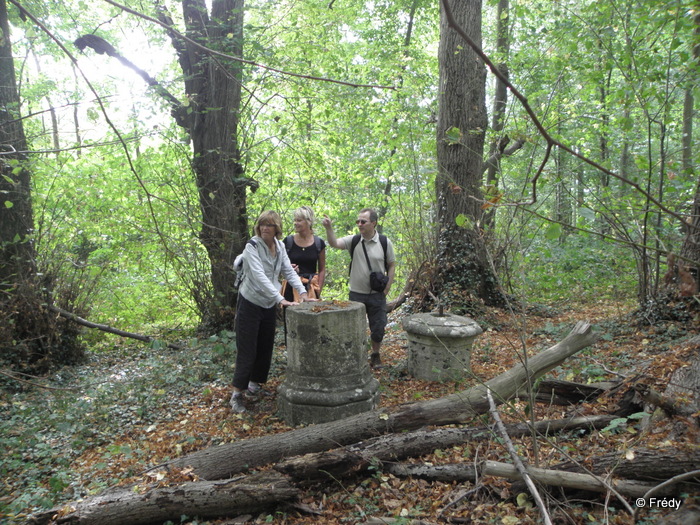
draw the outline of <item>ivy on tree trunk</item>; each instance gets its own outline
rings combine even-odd
[[[437,133],[438,176],[436,182],[439,224],[440,228],[436,288],[442,303],[457,308],[473,306],[476,298],[488,305],[499,306],[506,300],[500,290],[498,280],[491,267],[481,230],[483,196],[481,191],[485,134],[488,124],[485,100],[486,66],[449,25],[443,8],[441,15],[441,28],[439,54],[440,78],[440,91]],[[481,1],[468,2],[452,2],[452,13],[455,20],[477,44],[481,45]]]

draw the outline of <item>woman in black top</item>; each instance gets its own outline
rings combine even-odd
[[[294,211],[294,222],[295,234],[289,236],[283,241],[292,266],[298,273],[311,297],[320,298],[326,274],[325,261],[326,263],[325,241],[313,233],[313,225],[315,218],[313,210],[307,206],[302,206]],[[284,295],[290,301],[294,299],[293,287],[286,285]]]

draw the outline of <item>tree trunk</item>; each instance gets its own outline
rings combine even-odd
[[[13,59],[6,1],[0,0],[0,31],[3,37],[0,41],[0,254],[0,311],[4,312],[0,319],[0,356],[9,363],[21,367],[27,371],[42,372],[50,366],[53,360],[60,360],[65,364],[74,363],[83,356],[81,347],[70,336],[61,341],[61,326],[43,305],[51,300],[50,279],[40,280],[37,274],[36,253],[32,237],[34,227],[31,194],[31,174],[28,168],[28,146],[23,127]]]
[[[575,489],[596,492],[606,492],[611,488],[623,495],[638,498],[642,497],[658,483],[644,482],[633,480],[606,479],[602,477],[585,473],[564,472],[564,471],[527,466],[527,473],[535,481],[544,485],[569,489]],[[492,461],[486,461],[480,471],[481,475],[495,476],[518,480],[523,479],[514,465]],[[667,495],[674,494],[673,486],[668,491],[658,495]],[[643,469],[641,465],[636,466],[643,475]],[[646,465],[647,469],[653,467]]]
[[[282,458],[326,450],[388,433],[417,429],[427,425],[444,425],[464,423],[476,415],[488,412],[489,407],[485,391],[490,388],[497,403],[509,399],[526,384],[562,363],[567,358],[594,342],[598,338],[588,323],[579,322],[565,339],[552,347],[528,359],[529,369],[520,364],[485,383],[446,397],[419,403],[403,405],[390,410],[384,409],[363,413],[342,420],[305,427],[281,434],[270,435],[201,450],[169,462],[166,466],[178,468],[192,467],[196,475],[203,479],[222,479],[243,471],[278,461]]]
[[[488,305],[499,306],[505,305],[505,298],[499,287],[498,280],[492,270],[482,234],[482,208],[483,196],[481,192],[485,133],[488,124],[485,102],[485,66],[471,49],[450,26],[444,7],[441,3],[441,31],[439,52],[440,92],[437,128],[437,148],[438,170],[436,185],[439,224],[438,277],[436,281],[436,291],[442,303],[456,308],[472,305],[479,299]],[[465,2],[452,2],[454,20],[477,45],[481,45],[481,0]]]
[[[238,140],[238,127],[240,116],[242,73],[241,63],[214,58],[191,43],[175,43],[185,80],[185,87],[191,110],[186,115],[186,128],[189,132],[193,148],[192,166],[195,172],[202,215],[200,239],[207,251],[210,260],[213,297],[196,297],[204,325],[215,331],[226,328],[232,329],[237,295],[232,267],[235,256],[241,252],[248,236],[247,226],[246,191],[249,181],[243,177]],[[182,0],[183,14],[189,37],[214,49],[233,56],[242,56],[243,40],[243,16],[244,0],[213,0],[210,18],[204,0]]]
[[[594,457],[588,458],[586,462],[586,469],[594,474],[601,475],[609,473],[618,478],[634,479],[657,482],[661,480],[666,480],[683,473],[700,469],[700,450],[679,450],[666,448],[664,449],[633,449],[633,455],[628,457],[618,451]],[[571,462],[564,462],[550,467],[557,470],[571,472],[584,472],[584,468],[579,463]]]
[[[492,110],[492,129],[494,133],[489,152],[489,159],[496,159],[495,162],[487,162],[486,187],[490,195],[487,195],[487,199],[493,201],[498,199],[498,153],[504,149],[508,139],[501,134],[504,127],[505,113],[507,107],[508,93],[506,84],[497,77]],[[509,73],[507,63],[510,45],[509,28],[509,0],[499,0],[497,11],[497,41],[496,52],[503,62],[498,65],[500,71],[507,79]],[[484,213],[484,224],[489,228],[493,228],[495,220],[495,208],[491,207]]]
[[[246,200],[248,187],[256,185],[244,177],[238,140],[241,100],[242,62],[215,56],[200,46],[234,57],[242,57],[243,43],[243,18],[244,0],[212,0],[210,17],[206,0],[182,0],[183,17],[188,40],[183,40],[173,30],[170,35],[183,73],[187,103],[183,104],[154,79],[118,53],[109,43],[94,35],[85,35],[74,42],[79,48],[92,47],[99,53],[107,53],[135,71],[171,105],[171,112],[176,121],[188,134],[192,144],[192,165],[198,190],[202,221],[199,237],[208,254],[211,271],[211,288],[194,283],[194,298],[202,319],[202,325],[210,332],[233,328],[237,295],[233,262],[237,254],[241,252],[248,237]],[[164,25],[174,28],[174,23],[164,6],[158,5],[159,19]]]
[[[20,100],[17,88],[10,37],[10,29],[6,4],[4,0],[0,0],[0,27],[3,37],[0,41],[0,149],[3,153],[0,157],[0,268],[0,290],[4,293],[17,293],[19,284],[31,283],[36,274],[36,254],[30,237],[33,227],[33,213],[31,201],[31,188],[30,173],[27,167],[27,145],[20,113]]]
[[[700,282],[700,180],[697,185],[691,214],[687,221],[687,234],[680,252],[681,257],[685,258],[696,281]],[[687,175],[693,175],[693,128],[694,99],[692,88],[696,84],[690,81],[691,87],[687,88],[684,103],[683,142],[683,168]],[[700,64],[700,44],[697,43],[700,36],[700,9],[696,9],[693,17],[695,24],[694,36],[696,37],[693,52],[696,65]]]

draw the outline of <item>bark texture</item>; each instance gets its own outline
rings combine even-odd
[[[440,92],[437,128],[437,148],[438,170],[436,186],[440,232],[439,237],[436,290],[443,304],[450,304],[456,310],[482,300],[486,305],[503,306],[506,300],[491,266],[482,232],[482,208],[483,196],[481,192],[485,135],[488,123],[485,99],[486,66],[451,27],[445,13],[445,7],[441,6],[441,31],[439,51],[440,78],[439,83]],[[453,19],[477,45],[481,46],[481,29],[482,1],[476,0],[467,2],[451,2]]]
[[[274,472],[266,472],[235,479],[212,482],[191,482],[172,487],[144,487],[140,490],[126,489],[112,490],[69,507],[62,512],[53,511],[35,516],[29,523],[48,523],[52,518],[54,524],[106,525],[139,525],[159,523],[177,519],[184,514],[205,518],[210,518],[259,512],[280,503],[297,497],[300,493],[286,478]]]

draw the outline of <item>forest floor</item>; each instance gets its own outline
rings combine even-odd
[[[32,512],[82,498],[116,484],[154,481],[158,473],[145,473],[147,468],[174,457],[217,444],[291,430],[276,414],[276,390],[283,378],[285,362],[283,345],[278,345],[268,388],[274,394],[244,414],[233,414],[228,407],[232,366],[232,334],[223,334],[203,342],[193,340],[187,349],[145,348],[129,340],[103,342],[85,366],[62,370],[43,384],[48,388],[25,387],[19,391],[0,390],[0,413],[3,417],[0,443],[7,451],[0,463],[4,486],[0,498],[0,523],[23,523]],[[523,314],[490,309],[478,321],[485,331],[474,343],[471,359],[473,377],[457,382],[426,382],[409,377],[406,372],[406,338],[401,326],[402,311],[393,312],[383,350],[385,367],[373,372],[381,384],[381,406],[386,407],[436,398],[459,391],[500,374],[517,364],[524,347],[531,355],[562,341],[578,320],[588,320],[602,337],[593,345],[576,354],[545,377],[587,383],[609,380],[641,381],[663,392],[671,373],[684,361],[676,349],[698,330],[693,323],[659,322],[652,326],[639,326],[630,315],[631,308],[602,303],[533,309]],[[371,476],[351,481],[337,481],[304,492],[300,507],[281,507],[259,515],[206,521],[183,517],[182,523],[212,523],[339,524],[367,522],[374,518],[394,519],[403,524],[417,519],[425,523],[541,523],[540,513],[531,500],[512,492],[510,481],[500,478],[482,478],[477,491],[472,483],[450,483],[398,477],[377,470]],[[638,420],[630,420],[603,431],[575,432],[539,439],[535,458],[532,437],[513,440],[521,457],[545,467],[570,458],[580,460],[615,451],[629,456],[635,449],[695,446],[700,442],[696,428],[687,432],[681,442],[669,440],[670,425],[642,432]],[[631,517],[613,496],[589,496],[584,499],[547,496],[548,509],[556,523],[634,523]],[[436,451],[411,462],[432,464],[471,463],[485,459],[512,462],[499,438]],[[575,415],[610,414],[620,399],[603,396],[592,402],[567,407],[536,404],[534,419],[555,419]],[[521,422],[533,416],[525,402],[513,401],[498,408],[505,422]],[[651,523],[670,509],[643,510],[638,523]],[[487,423],[489,417],[475,418],[473,427]]]

